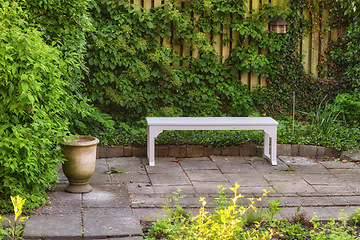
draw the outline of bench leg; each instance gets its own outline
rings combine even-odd
[[[147,135],[147,154],[150,166],[155,166],[155,139],[152,135],[152,131],[151,127],[148,126]]]
[[[149,166],[155,166],[155,139],[162,131],[162,130],[155,127],[148,126],[147,133],[147,154],[149,162]]]
[[[264,155],[268,157],[270,155],[269,150],[269,136],[265,131],[264,136]]]
[[[277,131],[275,131],[272,136],[271,141],[271,164],[273,165],[277,165]]]
[[[277,133],[275,128],[275,131],[272,131],[271,136],[270,138],[269,133],[265,132],[264,135],[264,157],[268,158],[271,162],[272,165],[277,165]],[[271,140],[271,144],[270,142]]]

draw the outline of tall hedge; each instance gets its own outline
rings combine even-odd
[[[45,203],[46,197],[45,191],[50,184],[57,180],[57,164],[61,158],[60,150],[57,144],[66,135],[68,123],[64,117],[66,108],[65,99],[66,93],[64,89],[66,85],[62,78],[67,69],[60,50],[45,43],[41,32],[27,22],[28,17],[24,10],[14,1],[0,1],[2,6],[0,10],[0,140],[0,211],[5,212],[11,210],[10,196],[19,195],[27,199],[25,210],[31,209]]]

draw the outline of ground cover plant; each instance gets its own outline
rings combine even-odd
[[[316,217],[308,218],[303,210],[299,207],[297,211],[293,217],[289,219],[279,219],[276,214],[282,209],[279,206],[280,200],[275,200],[269,203],[269,207],[265,209],[260,209],[255,207],[256,201],[263,201],[268,192],[266,190],[261,198],[253,199],[249,199],[250,203],[248,206],[238,205],[237,201],[244,196],[237,193],[238,185],[236,184],[234,188],[230,188],[234,194],[232,198],[227,198],[224,193],[225,188],[219,185],[219,197],[215,199],[215,203],[213,209],[205,208],[206,202],[205,198],[200,198],[201,206],[198,213],[194,215],[182,208],[179,201],[182,197],[180,194],[180,189],[171,197],[166,198],[164,209],[166,213],[165,217],[157,220],[145,235],[145,239],[294,239],[360,239],[360,230],[356,225],[359,215],[358,209],[349,217],[344,215],[340,221],[331,220],[327,222],[320,222]]]

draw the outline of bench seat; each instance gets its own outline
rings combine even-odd
[[[270,160],[272,165],[277,165],[276,153],[277,133],[277,128],[278,122],[269,117],[148,117],[146,118],[148,126],[147,131],[147,153],[150,166],[155,166],[155,139],[163,130],[260,130],[264,131],[264,156]],[[271,147],[268,146],[271,141]]]

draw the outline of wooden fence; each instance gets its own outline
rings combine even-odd
[[[323,30],[329,27],[327,25],[329,14],[329,10],[324,10],[315,17],[313,12],[308,10],[312,8],[312,1],[308,0],[309,8],[303,10],[306,17],[316,23],[312,27],[312,31],[303,36],[302,37],[301,42],[297,47],[299,52],[303,54],[303,66],[306,71],[311,71],[314,76],[318,77],[318,64],[324,57],[324,51],[328,46],[329,40],[335,40],[340,33],[338,29],[331,29],[325,33]],[[228,57],[232,48],[234,47],[232,43],[236,43],[237,38],[236,33],[233,32],[231,41],[227,45],[223,46],[223,41],[230,36],[223,36],[219,35],[214,38],[215,43],[214,48],[219,55],[223,56],[223,60]],[[251,89],[257,86],[266,86],[266,77],[258,76],[254,73],[241,73],[239,79]],[[286,3],[286,0],[247,0],[247,7],[249,11],[253,10],[258,11],[262,4],[266,4],[270,3],[274,5]],[[165,0],[130,0],[130,4],[136,4],[139,10],[141,5],[147,12],[153,7],[160,7]],[[190,51],[189,46],[179,45],[171,45],[180,56],[198,56],[196,51]],[[158,39],[164,44],[170,45],[170,38],[164,35],[164,39]],[[223,29],[225,33],[230,33],[233,29]],[[262,54],[267,54],[263,50]]]

